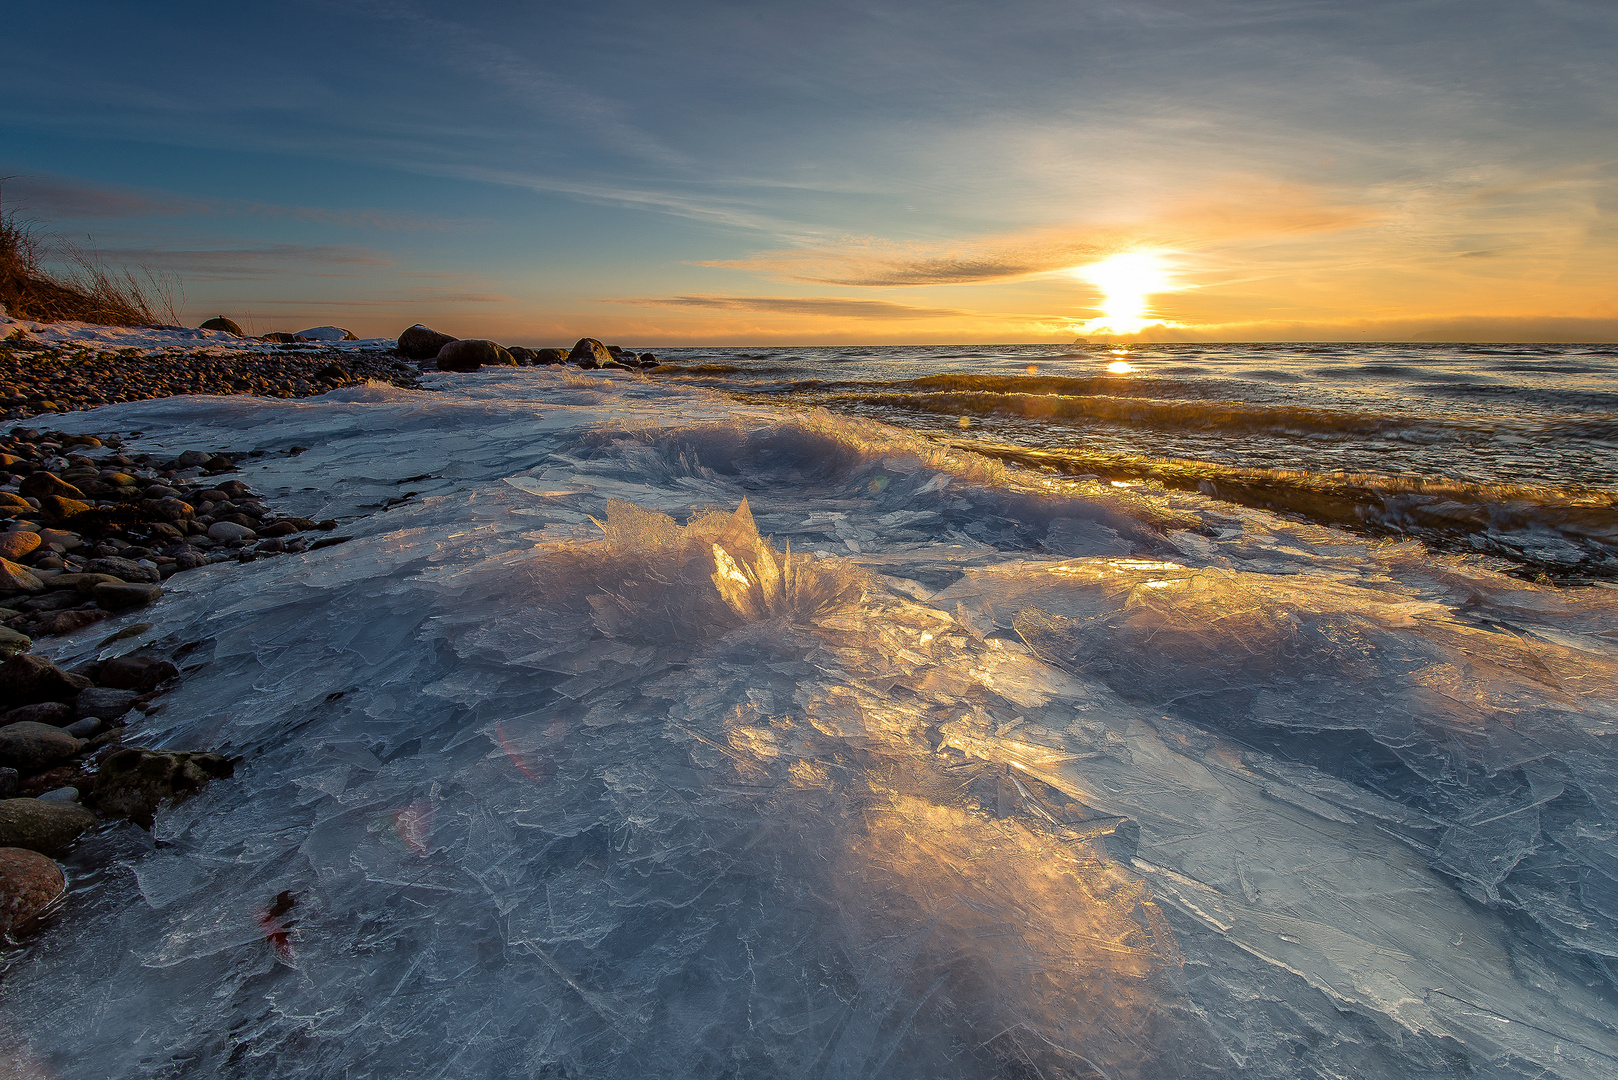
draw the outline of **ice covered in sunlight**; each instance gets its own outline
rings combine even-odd
[[[78,430],[142,429],[146,445],[309,450],[256,458],[248,479],[288,512],[347,517],[348,543],[309,554],[212,567],[173,579],[145,639],[185,648],[186,680],[152,719],[149,742],[240,754],[236,776],[159,815],[154,835],[118,825],[80,844],[69,912],[0,979],[0,1047],[37,1077],[977,1077],[1612,1076],[1618,1069],[1618,851],[1614,831],[1618,594],[1540,587],[1406,544],[1378,544],[1184,494],[1055,479],[956,454],[875,423],[741,405],[707,391],[535,367],[436,379],[432,393],[374,387],[295,402],[239,398],[133,403],[59,421]],[[101,625],[56,647],[64,663],[96,651]]]

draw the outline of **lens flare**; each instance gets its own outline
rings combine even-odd
[[[1153,316],[1148,301],[1149,294],[1165,291],[1173,287],[1162,257],[1154,252],[1130,252],[1112,256],[1102,261],[1070,270],[1073,276],[1098,286],[1103,292],[1102,316],[1082,323],[1082,330],[1087,333],[1136,334],[1149,326],[1167,325],[1166,321]]]

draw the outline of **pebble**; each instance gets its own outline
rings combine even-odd
[[[9,937],[24,926],[65,892],[65,878],[59,866],[51,859],[34,851],[17,847],[0,847],[0,934]]]

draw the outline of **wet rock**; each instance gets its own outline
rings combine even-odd
[[[104,687],[131,690],[141,693],[150,692],[164,682],[179,675],[179,669],[168,660],[148,656],[130,655],[109,660],[102,666],[98,680]]]
[[[437,332],[421,324],[415,324],[401,333],[397,341],[397,350],[399,354],[413,360],[425,360],[435,358],[445,345],[457,340],[451,336]]]
[[[641,366],[656,366],[660,363],[654,353],[649,352],[639,353],[638,359]]]
[[[128,582],[156,583],[160,581],[160,572],[154,567],[142,566],[132,560],[115,556],[104,556],[89,560],[84,566],[84,574],[103,574]]]
[[[16,561],[31,553],[41,545],[41,540],[37,532],[26,530],[17,530],[0,534],[0,558]]]
[[[441,371],[463,372],[475,371],[482,366],[516,366],[516,361],[509,352],[495,342],[485,339],[463,339],[447,343],[436,356],[437,365]]]
[[[135,691],[102,687],[90,687],[80,692],[72,704],[71,719],[97,718],[110,721],[118,719],[128,712],[139,695]]]
[[[35,851],[17,847],[2,847],[0,851],[0,935],[8,937],[25,927],[64,892],[66,883],[62,871],[52,859]]]
[[[30,474],[19,483],[19,494],[25,497],[40,498],[49,495],[82,500],[85,494],[74,485],[49,472],[41,470]]]
[[[137,747],[127,747],[109,754],[96,776],[93,797],[96,806],[104,813],[124,817],[150,830],[156,810],[167,800],[184,801],[212,780],[230,777],[235,769],[232,761],[222,755],[204,752],[160,751]]]
[[[41,702],[12,709],[0,716],[0,727],[19,722],[30,722],[62,727],[72,722],[76,717],[74,706],[66,702]],[[94,693],[93,688],[88,688],[79,694]]]
[[[90,685],[90,680],[64,671],[48,660],[31,654],[19,654],[0,664],[0,700],[17,706],[47,701],[71,701],[81,691]]]
[[[536,351],[533,362],[537,365],[548,365],[561,364],[567,362],[568,354],[562,350],[553,348],[544,348]]]
[[[240,326],[232,320],[222,315],[219,315],[200,324],[199,329],[227,332],[237,336],[245,336]]]
[[[283,537],[294,534],[300,531],[300,527],[297,523],[290,520],[283,519],[272,523],[258,530],[258,535],[269,538]]]
[[[77,754],[82,746],[80,740],[51,725],[25,721],[0,726],[0,765],[17,769],[22,774],[38,772],[69,760]]]
[[[117,611],[150,603],[163,596],[163,590],[159,585],[146,583],[103,583],[95,586],[92,595],[98,606],[110,611]]]
[[[255,538],[257,534],[253,529],[234,521],[226,520],[216,521],[209,526],[207,534],[210,539],[226,543],[247,541]]]
[[[355,341],[360,339],[351,331],[337,326],[325,325],[299,331],[295,336],[310,341]]]
[[[567,361],[585,368],[594,368],[614,362],[614,358],[605,345],[597,339],[585,338],[579,340],[569,353]]]
[[[8,559],[0,558],[0,592],[41,592],[46,588],[43,582],[27,568]]]
[[[0,845],[25,849],[48,855],[61,851],[96,823],[95,814],[81,806],[56,802],[43,802],[34,798],[0,799]]]
[[[8,627],[0,626],[0,658],[6,657],[28,651],[31,647],[32,641],[29,636]]]

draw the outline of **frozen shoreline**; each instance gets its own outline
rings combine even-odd
[[[1551,865],[1514,869],[1559,849],[1600,866],[1613,840],[1590,829],[1608,800],[1615,669],[1610,592],[1546,590],[1408,545],[1383,545],[1182,494],[1048,479],[938,449],[879,424],[759,408],[626,375],[526,369],[427,378],[434,394],[371,386],[293,402],[229,397],[136,402],[51,420],[65,430],[143,429],[143,448],[223,443],[312,449],[255,463],[249,478],[287,513],[341,518],[413,484],[413,503],[359,518],[340,550],[192,572],[145,617],[207,649],[154,727],[163,745],[240,753],[244,767],[157,821],[161,849],[131,828],[111,827],[79,849],[73,913],[0,983],[10,1042],[58,1075],[528,1075],[550,1064],[600,1075],[725,1072],[990,1075],[1012,1063],[1110,1075],[1462,1074],[1605,1076],[1618,1060],[1612,989],[1596,975],[1611,932],[1575,929]],[[764,552],[741,525],[693,548],[666,531],[704,509],[732,512],[746,498],[761,533],[858,584],[857,597],[805,611],[729,605],[715,546],[759,586]],[[266,942],[254,915],[283,891],[298,897],[287,956]],[[63,662],[88,654],[106,627],[49,647]],[[672,581],[655,599],[628,584]],[[636,518],[613,499],[674,519]],[[1374,754],[1406,748],[1398,770]]]

